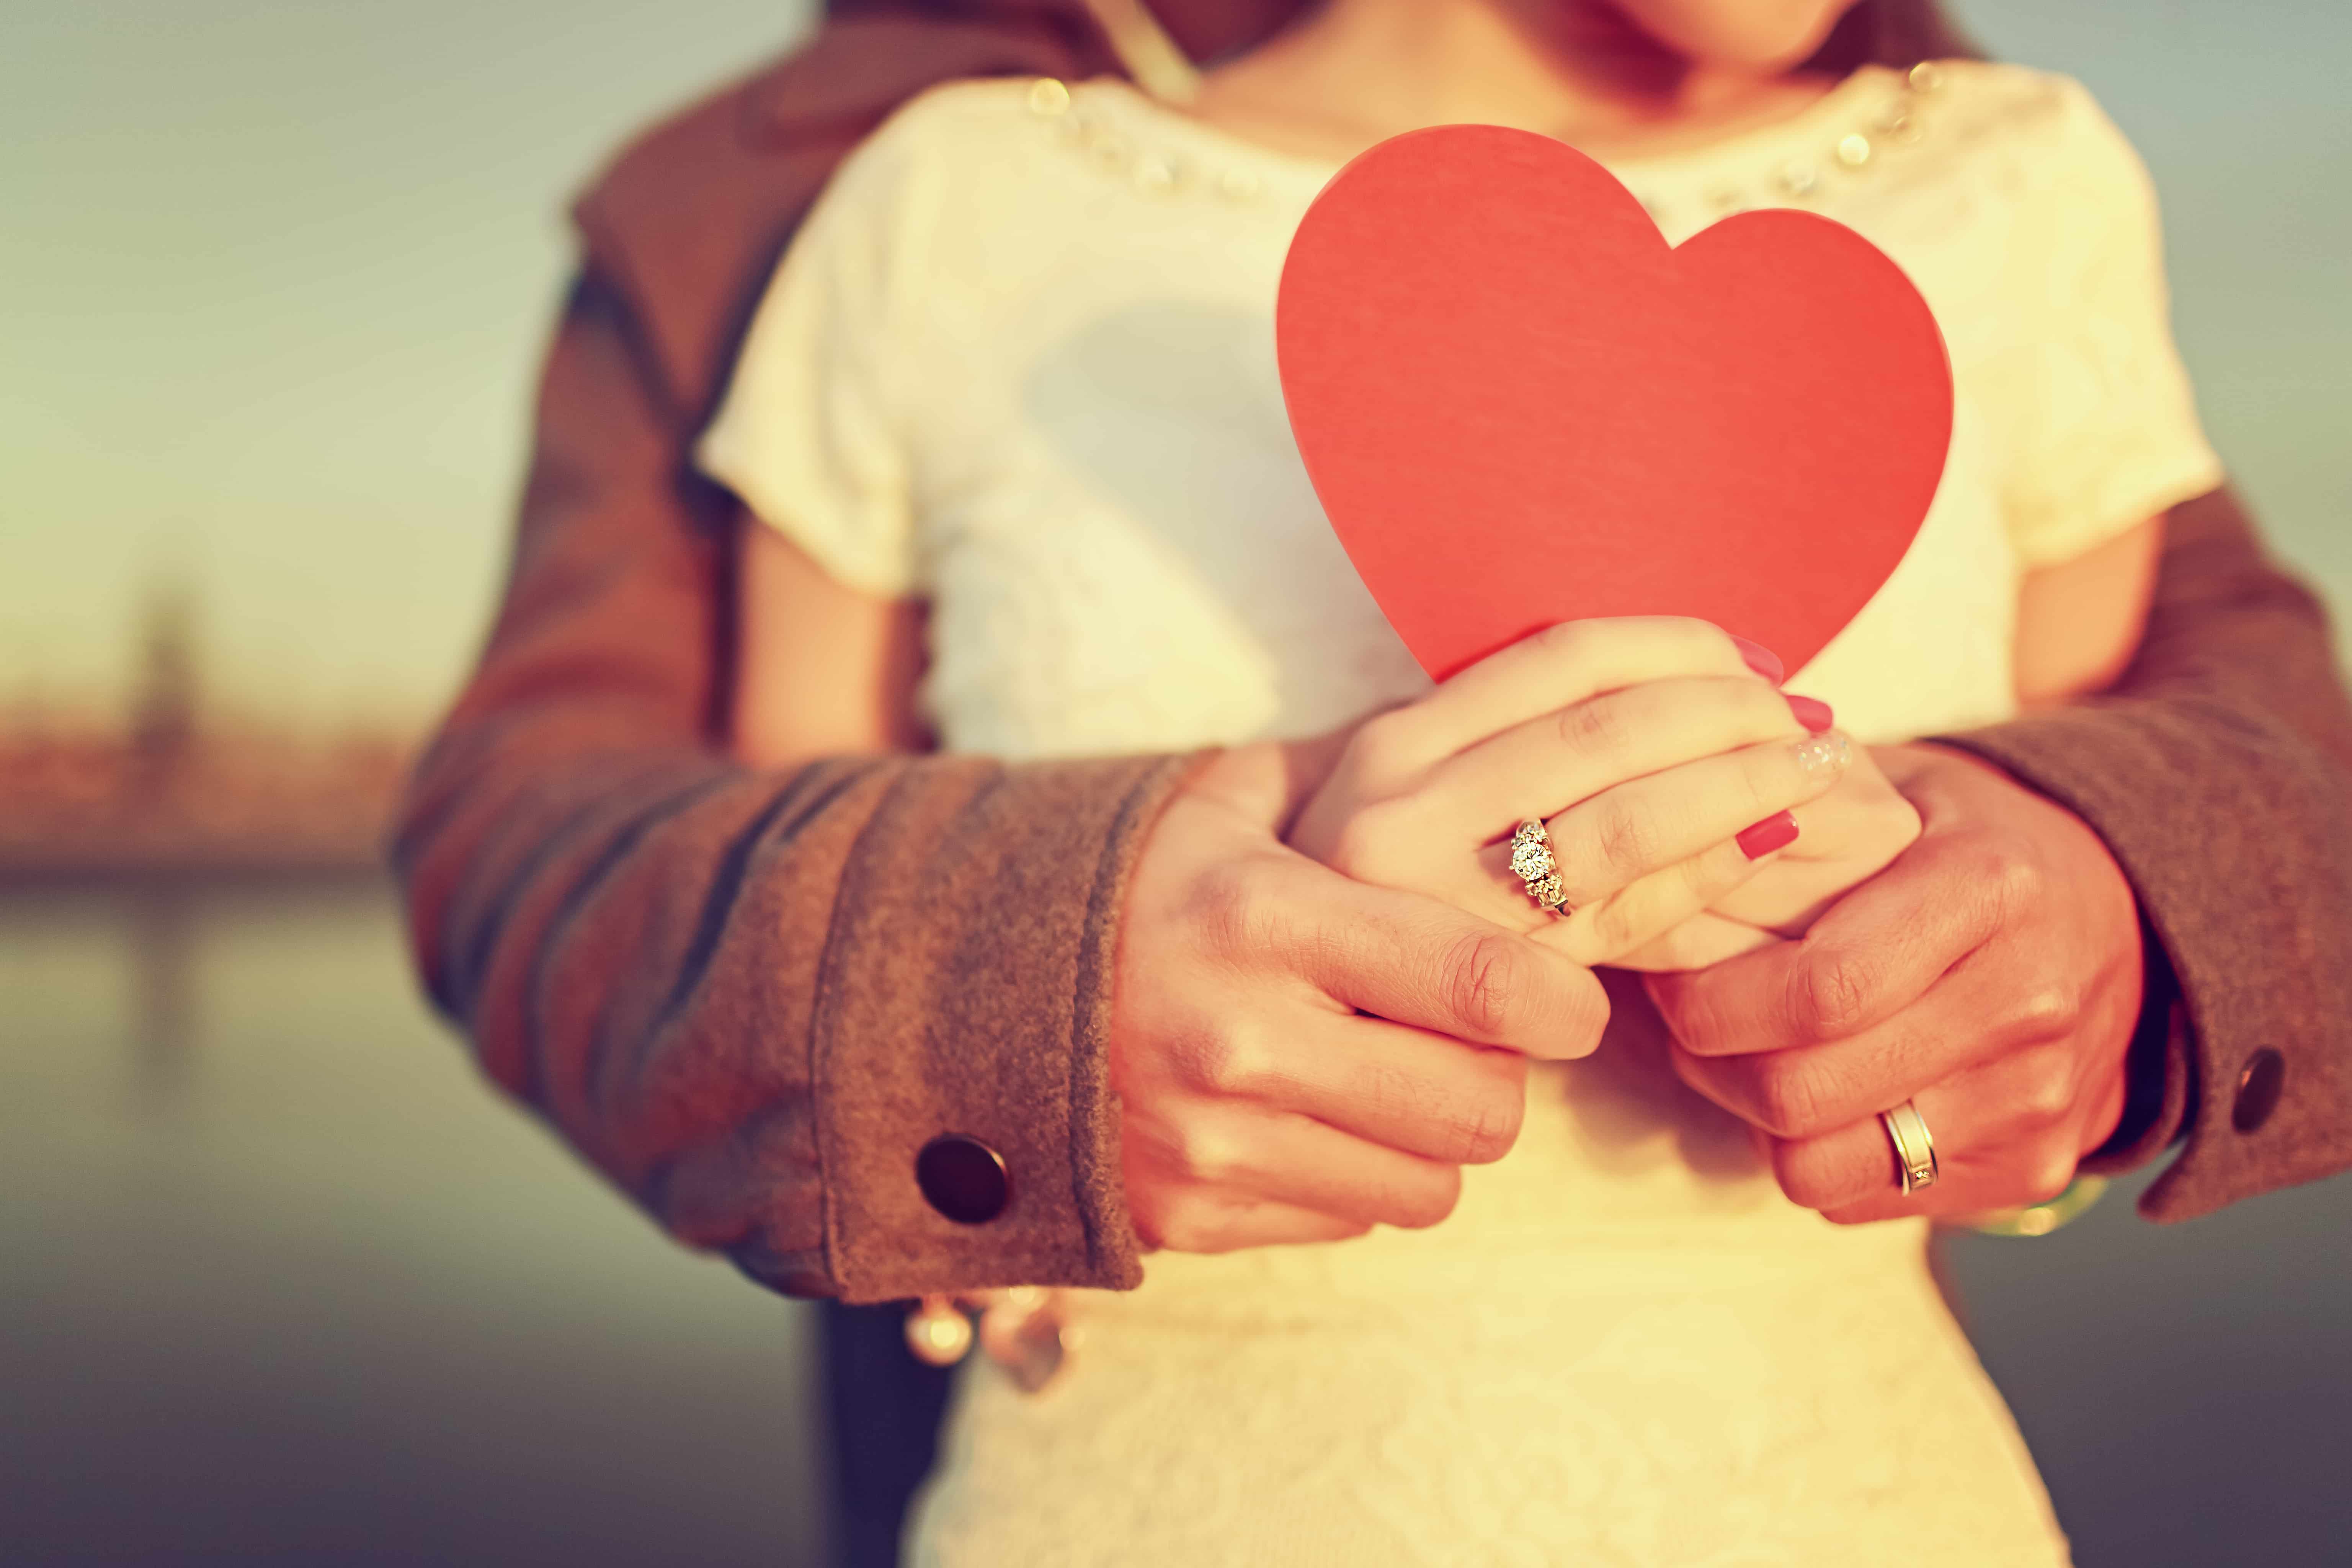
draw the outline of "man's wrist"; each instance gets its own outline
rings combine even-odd
[[[1947,741],[1929,740],[1905,748],[1927,756],[1963,763],[2067,815],[2098,844],[2136,911],[2140,956],[2140,988],[2132,1030],[2122,1062],[2124,1105],[2116,1127],[2083,1161],[2084,1167],[2111,1173],[2137,1167],[2175,1142],[2193,1119],[2194,1076],[2188,1071],[2186,1034],[2178,980],[2161,942],[2138,905],[2138,891],[2104,835],[2069,805],[2053,797],[1999,762]]]
[[[2176,1069],[2175,1057],[2180,1030],[2179,983],[2165,951],[2143,916],[2139,926],[2142,952],[2140,1004],[2124,1062],[2125,1104],[2116,1127],[2102,1143],[2084,1156],[2085,1165],[2095,1163],[2110,1169],[2127,1169],[2161,1151],[2156,1144],[2171,1142],[2193,1118],[2173,1103],[2178,1092],[2195,1093],[2191,1076]],[[2160,1138],[2161,1130],[2169,1126],[2174,1138]]]

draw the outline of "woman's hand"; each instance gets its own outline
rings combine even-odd
[[[1565,952],[1585,964],[1615,961],[1727,897],[1787,848],[1785,814],[1827,795],[1848,767],[1852,748],[1827,729],[1827,710],[1776,689],[1777,661],[1704,621],[1648,617],[1564,623],[1534,635],[1456,675],[1423,699],[1369,720],[1349,737],[1330,778],[1300,812],[1288,843],[1359,881],[1429,895]],[[1545,818],[1570,911],[1563,919],[1539,910],[1509,868],[1509,837],[1518,822]],[[1804,889],[1794,887],[1756,912],[1795,905]]]
[[[1891,782],[1882,765],[1882,752],[1861,750],[1832,790],[1817,800],[1794,808],[1783,831],[1793,829],[1796,837],[1753,875],[1701,911],[1638,948],[1612,960],[1619,967],[1653,972],[1703,969],[1772,942],[1801,937],[1835,900],[1882,871],[1916,841],[1922,829],[1918,810]]]

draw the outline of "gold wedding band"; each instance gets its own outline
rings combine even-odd
[[[1539,819],[1523,819],[1513,835],[1509,863],[1511,871],[1520,879],[1529,898],[1541,909],[1559,916],[1567,916],[1565,893],[1546,827]]]
[[[1898,1165],[1902,1194],[1906,1196],[1933,1185],[1940,1173],[1932,1137],[1914,1101],[1909,1100],[1879,1115],[1893,1145]]]

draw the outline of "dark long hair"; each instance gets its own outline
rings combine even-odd
[[[1844,14],[1808,64],[1808,68],[1843,75],[1864,65],[1874,64],[1904,68],[1924,60],[1981,57],[1981,52],[1950,19],[1937,0],[1861,0]]]

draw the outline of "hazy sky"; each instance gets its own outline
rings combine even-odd
[[[623,131],[659,109],[783,46],[804,21],[798,0],[709,0],[660,6],[614,0],[189,5],[188,0],[16,1],[0,50],[0,703],[35,685],[60,702],[119,690],[136,602],[160,573],[186,573],[202,589],[213,686],[239,703],[306,718],[354,708],[411,721],[441,701],[470,655],[496,585],[521,455],[531,366],[567,260],[561,203]],[[2344,92],[2352,11],[2316,0],[1976,0],[1958,8],[1997,53],[2083,77],[2146,154],[2165,198],[2179,334],[2214,437],[2284,547],[2352,607],[2352,467],[2343,456],[2351,410],[2352,117]]]

